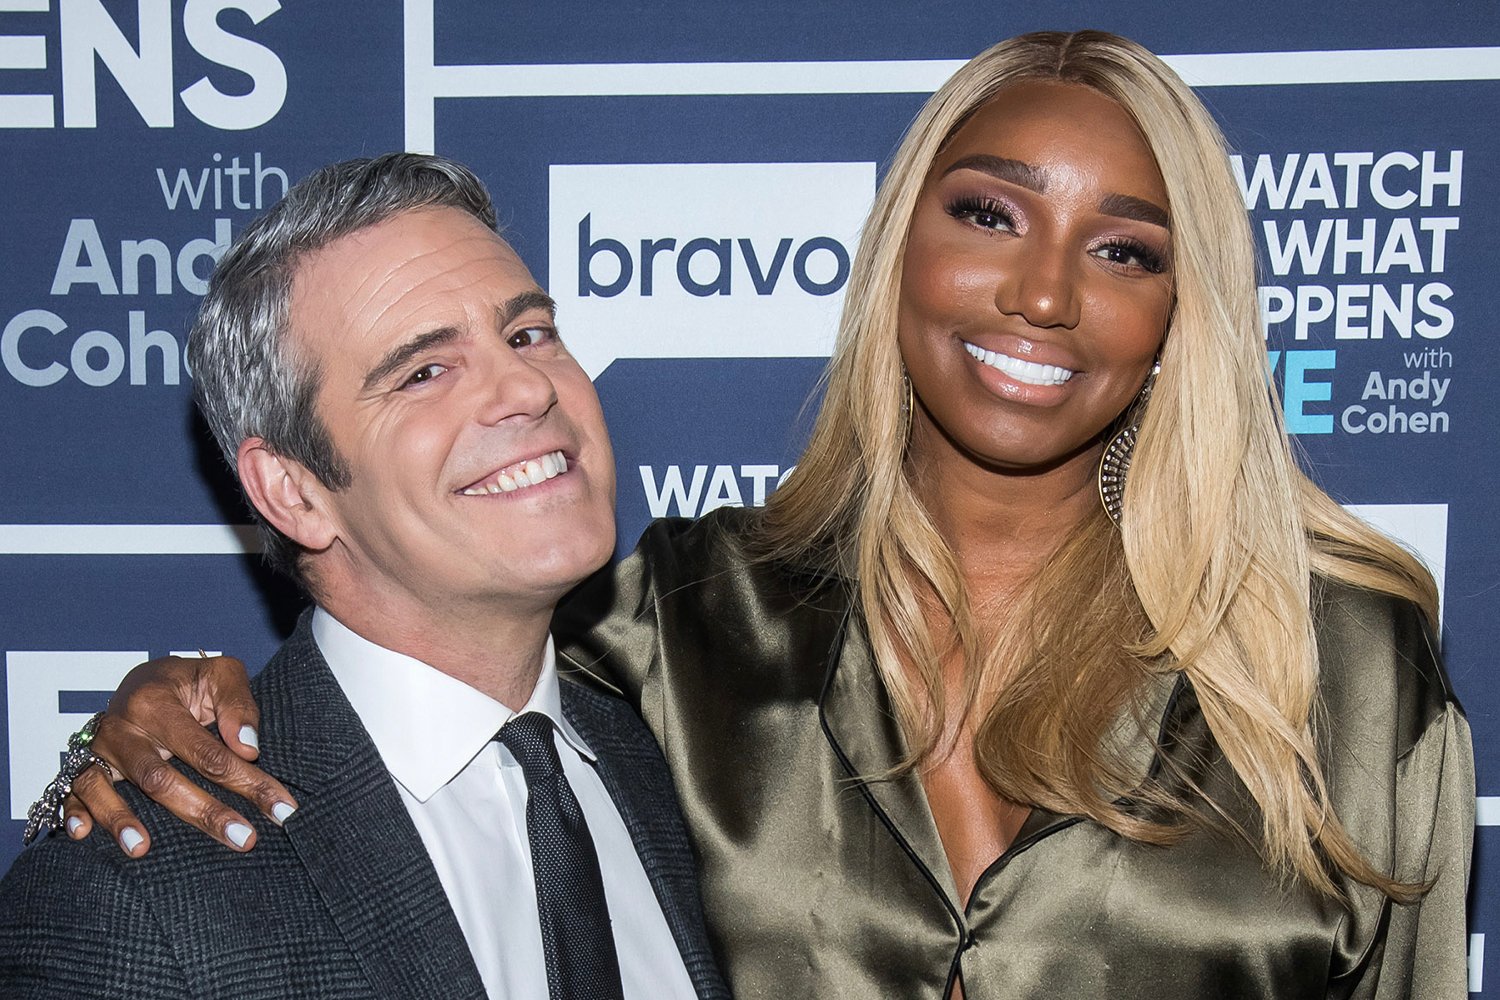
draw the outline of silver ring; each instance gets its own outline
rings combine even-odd
[[[41,796],[29,808],[22,843],[28,845],[39,836],[48,835],[63,825],[62,806],[79,776],[89,767],[99,765],[110,780],[114,780],[115,774],[111,766],[90,749],[103,712],[94,715],[76,732],[69,737],[66,755],[57,775],[48,783]]]

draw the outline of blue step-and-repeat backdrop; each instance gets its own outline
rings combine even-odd
[[[58,765],[58,748],[136,661],[201,646],[262,662],[289,628],[296,602],[260,565],[233,485],[192,411],[184,338],[213,262],[232,235],[302,175],[331,160],[398,149],[435,150],[472,164],[493,190],[512,243],[560,304],[560,325],[602,394],[619,456],[621,541],[627,548],[650,517],[762,503],[794,461],[807,424],[802,408],[829,350],[857,231],[885,162],[918,106],[962,60],[1003,36],[1045,28],[1107,27],[1166,55],[1223,122],[1261,246],[1268,348],[1288,427],[1313,474],[1333,493],[1418,551],[1443,586],[1444,651],[1475,731],[1480,797],[1470,939],[1470,991],[1500,997],[1500,966],[1485,987],[1486,942],[1500,948],[1500,691],[1487,680],[1500,639],[1499,281],[1500,196],[1500,8],[1491,3],[1248,4],[853,0],[820,5],[781,0],[633,4],[267,0],[0,0],[0,797],[0,870],[18,852],[23,811]]]

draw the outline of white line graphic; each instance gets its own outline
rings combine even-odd
[[[123,525],[119,524],[0,524],[0,555],[240,555],[260,552],[263,548],[253,525],[179,524]]]
[[[17,525],[0,525],[0,555],[237,555],[258,553],[263,549],[253,525]],[[1477,801],[1477,826],[1500,826],[1500,796],[1478,796]],[[1360,509],[1367,515],[1379,510],[1380,506],[1373,505]]]
[[[493,65],[440,65],[436,64],[433,0],[404,0],[405,143],[408,151],[435,152],[435,110],[438,99],[457,98],[911,93],[929,93],[937,89],[965,60],[916,60]],[[1500,80],[1500,47],[1443,48],[1187,54],[1162,57],[1191,85],[1198,87],[1304,84]]]

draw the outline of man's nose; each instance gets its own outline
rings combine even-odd
[[[539,419],[557,403],[556,389],[548,373],[540,366],[530,361],[516,350],[504,345],[491,356],[485,367],[477,417],[481,424],[496,424],[509,419]]]

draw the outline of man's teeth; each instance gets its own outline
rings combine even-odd
[[[1039,364],[981,348],[965,341],[964,346],[968,353],[984,364],[997,369],[1018,382],[1034,385],[1061,385],[1073,377],[1074,371],[1054,365]]]
[[[560,450],[500,470],[496,475],[480,484],[462,490],[462,494],[467,496],[506,493],[536,485],[553,478],[567,471],[567,459]]]

